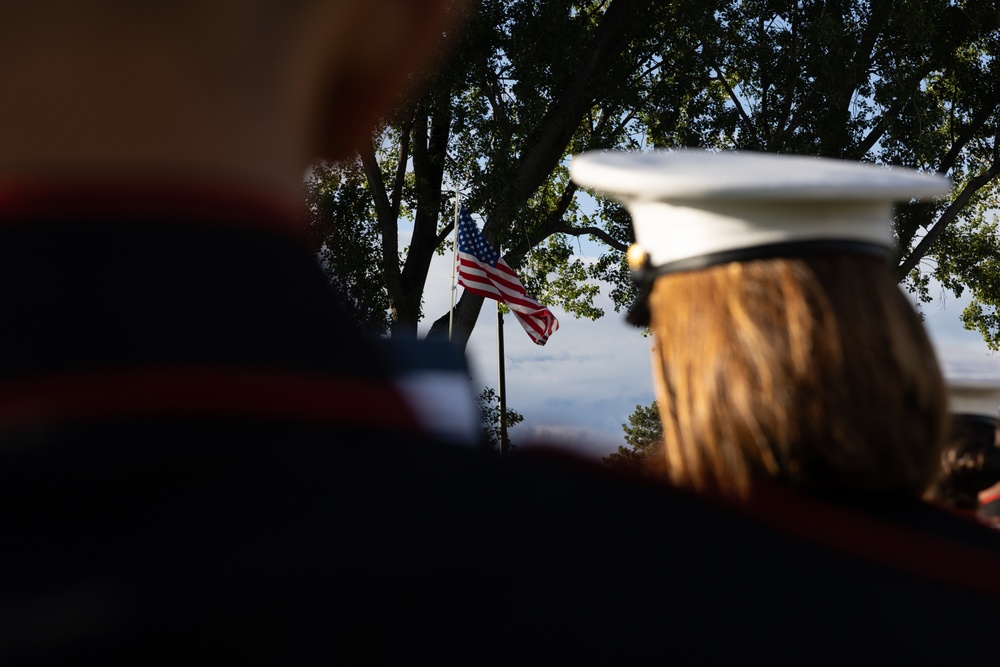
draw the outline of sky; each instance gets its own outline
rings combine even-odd
[[[513,445],[539,439],[595,459],[609,454],[625,443],[623,427],[637,405],[649,405],[655,397],[650,370],[650,339],[643,337],[641,330],[625,323],[623,313],[615,313],[605,288],[597,302],[605,311],[605,316],[597,321],[577,319],[556,307],[551,308],[561,325],[544,346],[535,345],[510,313],[504,317],[504,336],[507,406],[524,416],[524,421],[509,430]],[[979,334],[962,329],[960,317],[965,302],[932,285],[933,302],[920,307],[946,377],[970,377],[1000,380],[1000,356],[989,351]],[[486,300],[466,351],[476,393],[486,386],[497,388],[497,324],[495,301]],[[434,259],[425,291],[425,311],[429,316],[419,329],[422,336],[432,321],[449,308],[451,289],[451,255]],[[456,301],[464,288],[457,286]]]
[[[643,338],[641,330],[625,323],[623,314],[615,313],[605,289],[596,302],[605,310],[605,317],[595,321],[576,319],[558,307],[550,308],[559,321],[559,328],[544,346],[534,344],[511,313],[504,316],[504,339],[507,406],[524,416],[524,421],[510,429],[509,435],[513,444],[539,439],[565,446],[591,457],[605,456],[624,443],[622,426],[638,404],[648,405],[654,398],[649,362],[649,339]],[[466,351],[476,393],[484,387],[498,388],[497,319],[495,301],[486,299]],[[448,309],[451,296],[451,259],[449,255],[435,258],[430,270],[424,296],[427,318],[419,328],[420,335],[425,334],[431,322]],[[456,301],[464,289],[457,285]]]

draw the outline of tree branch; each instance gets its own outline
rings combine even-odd
[[[993,114],[997,107],[996,102],[991,106],[984,105],[978,112],[966,128],[959,136],[953,144],[949,151],[938,166],[937,171],[942,174],[946,173],[953,168],[961,152],[970,141],[972,141],[979,130],[983,127]]]
[[[526,233],[523,237],[519,237],[518,242],[512,245],[504,257],[512,268],[516,268],[527,253],[534,247],[556,232],[557,229],[563,227],[573,229],[564,223],[563,218],[578,190],[578,186],[570,181],[562,194],[558,203],[546,216],[533,238]]]
[[[715,78],[720,81],[734,105],[741,119],[747,130],[754,139],[755,145],[760,146],[760,140],[753,124],[752,120],[746,112],[741,102],[733,89],[728,83],[723,75],[721,66],[714,64],[712,65],[718,74]]]
[[[370,140],[363,143],[359,152],[380,227],[382,243],[382,263],[387,289],[391,303],[394,295],[398,296],[400,284],[400,272],[397,259],[398,247],[398,232],[382,174],[376,159],[374,143]]]
[[[414,215],[414,224],[406,259],[402,269],[400,281],[400,298],[395,309],[399,316],[393,320],[392,334],[415,336],[421,308],[421,299],[430,265],[436,249],[436,232],[441,206],[444,169],[452,116],[450,103],[439,99],[428,107],[424,105],[419,116],[419,124],[414,124],[413,161],[414,184],[417,204]]]
[[[605,13],[575,71],[557,99],[551,106],[536,130],[525,141],[526,150],[520,162],[520,167],[506,196],[491,211],[483,231],[487,239],[492,238],[493,228],[507,228],[526,200],[545,180],[559,162],[570,140],[593,102],[593,86],[600,73],[608,70],[610,63],[629,45],[634,30],[649,3],[630,0],[613,0]]]
[[[572,236],[577,237],[585,235],[591,235],[600,238],[605,244],[614,249],[623,252],[628,251],[628,244],[623,243],[614,238],[604,230],[600,228],[591,226],[585,227],[573,227],[568,225],[552,228],[552,233],[563,233]]]
[[[411,142],[411,134],[415,118],[411,114],[403,124],[401,129],[400,144],[400,150],[393,185],[391,202],[393,221],[398,220],[400,212],[402,194],[405,181],[405,177],[410,150]]]
[[[860,159],[885,135],[896,116],[912,97],[912,93],[898,96],[891,106],[884,112],[878,122],[859,144],[855,154],[856,158]],[[930,72],[933,68],[930,63],[926,63],[918,69],[903,88],[904,92],[916,90],[920,83]]]
[[[897,278],[902,281],[928,252],[947,227],[956,219],[958,214],[967,204],[976,192],[995,178],[1000,172],[1000,142],[995,136],[992,161],[988,169],[970,180],[933,226],[921,240],[907,258],[900,263],[896,270]]]

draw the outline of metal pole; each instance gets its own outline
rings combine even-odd
[[[452,340],[453,325],[455,301],[455,296],[457,288],[456,283],[457,249],[457,235],[459,212],[459,191],[456,184],[455,191],[455,203],[454,218],[453,241],[453,254],[451,280],[451,297],[449,315],[449,341]]]
[[[505,372],[504,355],[503,322],[503,315],[500,302],[498,300],[497,305],[497,330],[498,352],[498,376],[499,416],[500,448],[500,455],[504,456],[508,453],[509,445],[506,420]]]

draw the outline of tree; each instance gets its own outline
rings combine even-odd
[[[421,313],[420,305],[428,268],[434,254],[449,249],[454,201],[447,191],[457,182],[464,187],[464,205],[485,217],[484,237],[503,250],[507,262],[518,272],[529,293],[544,303],[558,305],[576,316],[595,318],[604,314],[592,304],[599,287],[584,280],[597,274],[573,256],[572,236],[595,235],[617,252],[601,264],[600,275],[617,276],[623,304],[631,293],[620,257],[632,237],[627,215],[612,207],[607,219],[581,209],[576,186],[568,180],[567,156],[592,148],[639,146],[643,115],[672,98],[693,99],[707,95],[697,75],[688,76],[685,62],[695,55],[698,40],[677,25],[710,20],[713,12],[702,3],[622,0],[567,1],[482,0],[469,17],[451,56],[418,99],[400,107],[360,152],[357,163],[345,165],[337,187],[352,191],[338,200],[345,207],[329,214],[348,220],[359,212],[346,206],[367,196],[367,208],[356,222],[381,236],[381,273],[390,309],[392,335],[414,335]],[[455,307],[455,338],[464,346],[478,317],[483,298],[464,293]],[[413,227],[404,259],[398,255],[399,229],[404,221]],[[447,313],[431,326],[431,335],[442,335],[447,328]]]
[[[500,413],[499,398],[495,390],[487,387],[477,396],[480,409],[481,421],[485,437],[491,452],[501,452],[500,443],[501,436],[500,429]],[[524,420],[523,415],[508,407],[504,411],[507,430]],[[517,448],[510,443],[508,436],[511,452]]]
[[[622,424],[626,443],[630,448],[619,446],[617,451],[602,459],[603,462],[617,468],[638,472],[647,471],[654,460],[658,460],[663,457],[662,446],[663,439],[662,426],[656,400],[650,406],[636,405],[636,409],[628,418],[629,424]]]
[[[951,197],[938,202],[902,206],[894,220],[899,244],[897,276],[926,301],[930,274],[958,295],[968,286],[974,301],[963,317],[968,327],[978,329],[994,350],[1000,341],[996,307],[1000,301],[1000,267],[997,263],[996,221],[988,211],[997,207],[997,177],[1000,173],[998,53],[1000,15],[994,2],[918,0],[903,3],[846,1],[789,3],[762,0],[726,4],[719,15],[718,41],[704,43],[716,80],[725,88],[731,103],[716,124],[732,147],[780,153],[797,153],[909,166],[950,176],[955,186]],[[669,134],[658,141],[671,142]]]
[[[633,236],[627,214],[614,202],[582,196],[567,174],[569,156],[590,149],[692,146],[803,154],[903,165],[949,175],[956,186],[950,198],[899,207],[895,222],[899,246],[897,276],[926,301],[930,275],[957,294],[969,288],[974,301],[965,315],[967,326],[979,329],[994,349],[1000,344],[1000,244],[991,210],[998,206],[997,177],[1000,172],[1000,77],[995,70],[1000,41],[997,7],[982,1],[911,0],[905,3],[836,0],[791,3],[775,0],[706,3],[689,0],[481,0],[472,10],[447,62],[415,101],[398,106],[353,163],[315,173],[320,177],[336,176],[334,207],[322,214],[356,222],[360,244],[326,243],[332,269],[356,264],[335,260],[336,251],[363,253],[381,266],[366,287],[380,279],[392,334],[415,335],[427,271],[434,254],[449,250],[454,203],[450,190],[459,184],[465,206],[484,217],[484,236],[501,249],[532,295],[580,317],[596,318],[594,277],[610,282],[616,310],[635,296],[622,255]],[[464,345],[477,319],[483,299],[463,293],[455,312],[455,338]],[[582,235],[601,242],[608,250],[588,265],[573,255],[573,239]],[[413,224],[407,251],[398,253],[401,224]],[[444,335],[446,314],[437,317],[429,335]],[[371,255],[376,237],[381,251]]]
[[[312,219],[311,228],[321,263],[344,301],[344,305],[360,328],[373,335],[382,335],[388,332],[391,321],[388,315],[389,304],[381,262],[371,260],[381,252],[381,241],[375,229],[368,225],[353,224],[355,220],[364,220],[369,199],[366,190],[359,185],[363,182],[363,175],[350,164],[336,168],[325,165],[316,165],[307,179],[306,203]]]

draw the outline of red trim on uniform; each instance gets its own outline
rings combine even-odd
[[[980,500],[980,506],[999,500],[1000,500],[1000,492],[995,494],[987,497],[987,498]]]
[[[202,224],[274,232],[300,240],[306,239],[305,208],[300,202],[232,185],[141,180],[106,182],[98,179],[66,181],[24,178],[0,183],[0,224],[23,223],[25,219],[38,218],[45,222],[55,221],[61,223],[126,222],[134,224],[169,222],[176,225]]]
[[[354,426],[377,426],[382,429],[409,430],[417,428],[417,420],[403,397],[392,385],[374,380],[335,377],[281,370],[207,367],[149,367],[9,379],[0,386],[0,428],[27,427],[47,424],[129,418],[197,418],[201,417],[291,420],[309,423]]]
[[[864,513],[784,490],[761,486],[754,489],[751,500],[740,510],[759,523],[839,552],[885,566],[890,569],[908,573],[979,593],[1000,597],[1000,556],[993,552],[910,528]]]

